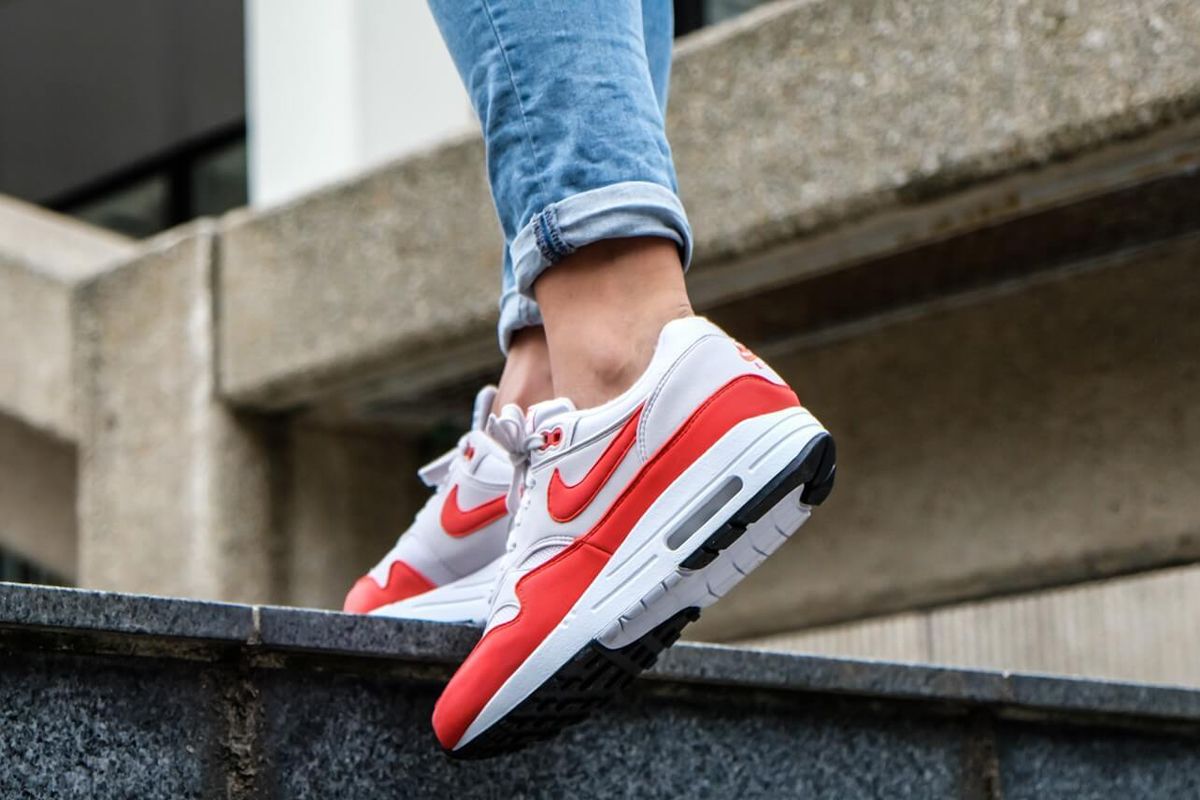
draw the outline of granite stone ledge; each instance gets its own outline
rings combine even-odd
[[[207,670],[176,659],[133,658],[57,652],[5,652],[0,662],[0,798],[140,798],[145,800],[225,797],[222,746],[225,727],[217,689]]]
[[[244,605],[95,591],[0,583],[0,628],[24,628],[85,633],[106,633],[150,637],[162,639],[203,640],[237,643],[250,641],[254,629],[253,608]]]
[[[465,657],[479,636],[478,630],[468,626],[382,618],[307,609],[268,606],[259,608],[259,640],[266,649],[291,650],[323,654],[399,658],[449,664],[457,663]]]
[[[1200,798],[1200,748],[1193,742],[1152,735],[1134,735],[1091,728],[1061,729],[1001,724],[996,728],[999,775],[1004,800],[1105,800],[1112,798]]]
[[[1110,717],[1142,717],[1200,724],[1200,691],[1189,688],[983,670],[949,668],[930,665],[822,657],[736,648],[720,645],[684,643],[667,650],[648,674],[652,678],[675,681],[711,683],[782,690],[859,695],[1010,708],[1056,715],[1092,714]]]
[[[915,701],[997,709],[1029,717],[1095,718],[1119,726],[1122,720],[1172,723],[1200,731],[1200,690],[1170,687],[872,661],[827,658],[741,649],[728,646],[682,643],[666,652],[647,677],[655,682]],[[444,665],[454,664],[466,655],[479,633],[471,627],[368,617],[308,609],[255,606],[0,583],[0,629],[32,629],[69,635],[101,632],[136,636],[164,643],[206,640],[239,645],[247,654],[302,653],[345,658],[344,671],[354,674],[356,661],[388,659]]]

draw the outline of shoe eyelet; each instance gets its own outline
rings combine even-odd
[[[560,426],[548,431],[543,431],[541,435],[544,443],[538,449],[544,451],[551,448],[556,447],[562,443],[564,434]]]

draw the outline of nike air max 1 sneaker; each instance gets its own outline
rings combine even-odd
[[[371,571],[356,582],[345,599],[344,611],[450,622],[472,622],[482,625],[487,615],[489,598],[505,547],[510,517],[507,504],[513,470],[508,452],[483,432],[495,395],[495,387],[486,387],[477,394],[472,429],[461,438],[457,447],[419,470],[421,479],[435,491],[395,545]]]
[[[578,410],[565,398],[537,404],[524,415],[511,405],[489,420],[488,432],[515,457],[514,485],[521,490],[483,636],[442,693],[433,713],[433,727],[443,747],[455,757],[486,757],[544,739],[580,719],[651,664],[703,607],[718,599],[788,538],[828,494],[834,480],[835,452],[832,438],[780,377],[759,358],[701,317],[673,321],[664,327],[647,370],[626,393],[596,408]]]

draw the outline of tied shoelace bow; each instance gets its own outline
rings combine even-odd
[[[510,513],[515,515],[521,498],[521,491],[526,488],[526,484],[530,454],[534,449],[542,444],[542,436],[532,432],[530,421],[517,405],[509,404],[502,408],[499,415],[495,414],[490,415],[484,431],[508,453],[514,472],[509,488],[506,503]]]
[[[509,456],[513,469],[513,474],[506,501],[509,511],[514,517],[510,528],[500,573],[506,573],[516,546],[515,532],[519,524],[518,505],[522,500],[521,490],[528,492],[527,482],[530,453],[543,442],[542,437],[532,432],[530,421],[516,405],[508,404],[503,407],[499,415],[491,413],[485,427],[485,433],[495,441]],[[489,594],[488,605],[493,612],[502,581],[494,582]]]

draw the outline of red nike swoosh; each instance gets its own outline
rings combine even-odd
[[[441,526],[448,535],[456,537],[466,536],[479,530],[507,514],[506,496],[502,495],[468,510],[461,509],[458,504],[458,485],[454,485],[443,505],[440,517]]]
[[[556,521],[562,523],[572,520],[585,510],[602,489],[635,442],[637,425],[643,407],[639,407],[624,425],[599,458],[580,481],[573,485],[567,485],[556,468],[547,489],[547,504],[550,516]]]

